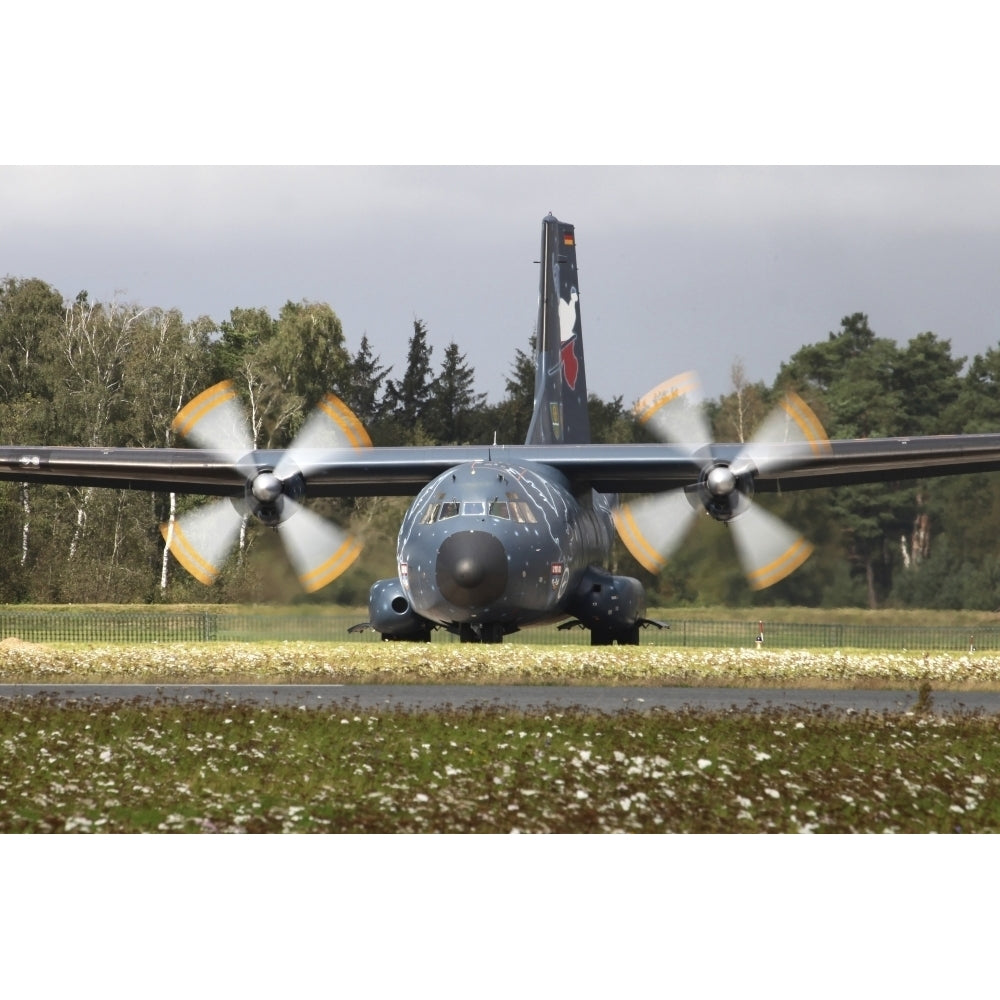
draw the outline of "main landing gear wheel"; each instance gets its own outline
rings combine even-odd
[[[639,625],[637,624],[631,627],[623,629],[609,629],[591,628],[591,646],[609,646],[617,642],[619,646],[630,645],[639,645]]]

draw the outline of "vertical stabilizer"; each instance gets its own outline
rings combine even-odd
[[[574,226],[557,220],[551,213],[543,220],[538,328],[537,333],[536,382],[533,415],[526,440],[527,444],[588,443],[590,439],[586,381],[581,326]]]

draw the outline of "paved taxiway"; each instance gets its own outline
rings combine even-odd
[[[825,690],[811,689],[549,686],[395,685],[74,685],[0,684],[0,701],[39,698],[60,702],[164,702],[187,703],[202,701],[223,704],[239,702],[324,708],[341,707],[368,710],[391,708],[416,711],[445,707],[468,709],[479,707],[533,710],[578,708],[603,712],[700,709],[705,710],[819,709],[860,712],[904,712],[914,709],[918,693],[904,690]],[[931,695],[931,709],[936,712],[982,712],[1000,715],[1000,692],[958,692],[934,691]]]

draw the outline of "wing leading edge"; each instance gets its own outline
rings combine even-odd
[[[653,444],[611,445],[560,445],[342,448],[304,452],[296,456],[308,463],[308,496],[356,496],[411,495],[446,470],[462,463],[482,461],[545,465],[561,473],[575,489],[594,489],[606,493],[658,492],[696,483],[707,462],[734,460],[743,446],[719,443],[706,448]],[[781,462],[781,446],[773,446],[771,470],[753,472],[756,492],[785,492],[863,483],[1000,470],[1000,434],[989,434],[832,440],[828,451],[804,456],[799,448],[790,447],[788,462]],[[0,447],[0,481],[9,481],[224,496],[241,496],[247,482],[225,454],[196,449]],[[248,454],[247,464],[259,468],[276,468],[284,452],[258,451]]]

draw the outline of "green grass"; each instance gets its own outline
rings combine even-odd
[[[773,711],[596,715],[574,711],[515,712],[489,708],[468,712],[359,712],[347,707],[308,710],[245,705],[55,705],[41,700],[15,704],[0,714],[4,767],[0,800],[0,832],[991,832],[1000,829],[1000,720],[983,716],[865,715]]]
[[[380,637],[372,631],[351,632],[351,627],[367,619],[367,610],[314,606],[303,609],[283,606],[242,607],[226,606],[128,606],[64,605],[48,607],[28,606],[0,606],[0,638],[45,643],[135,643],[300,641],[378,643]],[[745,609],[711,608],[704,609],[652,610],[651,617],[669,622],[671,628],[643,630],[641,645],[668,648],[722,647],[731,648],[752,646],[762,620],[768,649],[802,648],[847,649],[867,646],[894,650],[967,651],[973,645],[983,652],[1000,652],[1000,630],[992,615],[980,613],[866,612],[855,609],[819,612],[808,609],[770,609],[758,619]],[[508,637],[504,645],[589,646],[589,634],[583,629],[562,630],[552,624],[524,630]],[[440,629],[434,633],[433,644],[458,644],[457,638]]]
[[[961,628],[1000,625],[1000,615],[994,612],[958,610],[831,608],[778,607],[684,607],[652,609],[646,613],[649,617],[693,621],[756,621],[826,625],[874,625],[888,627],[936,626]]]
[[[733,620],[742,621],[807,622],[821,624],[878,624],[888,626],[905,626],[919,624],[933,626],[1000,625],[1000,616],[996,612],[916,609],[813,608],[788,606],[762,607],[684,606],[648,608],[647,615],[654,618],[711,621]],[[308,603],[285,605],[281,604],[237,605],[198,603],[161,605],[59,604],[55,605],[18,604],[0,605],[0,611],[108,613],[145,611],[150,614],[195,613],[207,611],[224,614],[249,614],[261,616],[278,616],[290,614],[319,617],[344,615],[361,620],[367,616],[367,608]]]

